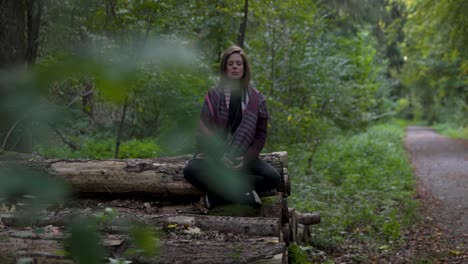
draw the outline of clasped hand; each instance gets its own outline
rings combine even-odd
[[[221,160],[224,164],[227,167],[233,169],[238,169],[243,167],[244,165],[244,158],[242,157],[238,157],[233,159],[228,157],[227,155],[223,155],[223,156]],[[207,158],[207,155],[204,153],[197,153],[194,158],[199,159],[203,159]]]
[[[223,163],[229,168],[236,169],[242,168],[244,164],[244,160],[243,157],[240,157],[232,159],[228,158],[225,154],[222,159]]]

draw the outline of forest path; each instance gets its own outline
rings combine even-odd
[[[441,250],[446,252],[442,255],[451,254],[460,257],[464,260],[467,255],[468,233],[468,141],[451,139],[438,134],[431,129],[426,127],[408,127],[405,142],[406,148],[410,156],[411,161],[418,184],[419,195],[424,206],[423,212],[424,222],[422,225],[427,227],[428,222],[435,222],[430,225],[435,225],[439,227],[434,230],[435,234],[445,237],[442,246],[447,250]],[[422,233],[416,232],[418,237]]]

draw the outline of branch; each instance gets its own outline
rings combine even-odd
[[[79,94],[81,95],[75,97],[67,106],[67,108],[71,107],[71,105],[73,105],[77,100],[81,98],[89,95],[93,93],[94,92],[94,88],[92,88],[92,89],[82,94]]]
[[[7,133],[0,148],[1,149],[5,149],[5,146],[8,139],[10,135],[17,125],[25,119],[28,115],[29,114],[25,114],[22,118],[18,119],[12,126]]]
[[[62,141],[74,151],[77,151],[79,149],[77,145],[75,145],[72,141],[68,140],[64,134],[57,128],[57,126],[50,122],[47,122],[47,123],[61,139]]]
[[[119,151],[123,129],[125,119],[128,105],[128,99],[129,101],[128,95],[125,99],[125,101],[123,107],[121,120],[117,137],[116,141],[116,145],[114,158],[117,159],[118,159]]]

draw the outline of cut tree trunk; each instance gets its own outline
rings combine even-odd
[[[290,236],[290,241],[295,243],[296,241],[297,243],[297,217],[296,210],[293,208],[289,208],[289,218]]]
[[[113,258],[117,258],[122,257],[128,260],[138,263],[273,263],[287,263],[287,249],[284,243],[279,242],[277,238],[273,237],[250,238],[239,241],[227,241],[212,239],[208,240],[194,239],[169,239],[154,243],[156,248],[159,243],[160,251],[160,255],[153,257],[146,257],[134,254],[125,254],[131,246],[129,239],[125,236],[121,236],[105,234],[101,236],[101,244],[107,248]],[[30,230],[12,230],[0,233],[0,237],[4,238],[0,242],[0,260],[4,263],[15,263],[20,259],[26,257],[34,259],[35,263],[73,263],[71,260],[64,256],[62,243],[65,236],[62,231],[55,229],[50,229],[39,233],[35,233]]]
[[[280,223],[278,218],[254,217],[213,216],[205,215],[169,215],[137,214],[120,212],[110,220],[103,222],[100,226],[100,230],[108,232],[117,233],[126,232],[133,225],[138,224],[149,227],[157,227],[165,229],[178,226],[199,228],[203,231],[216,231],[222,233],[231,233],[243,236],[251,236],[264,237],[268,236],[279,237],[280,233]],[[63,211],[51,212],[42,215],[35,221],[27,223],[27,225],[38,227],[43,227],[51,225],[61,227],[69,226],[75,217],[80,216],[95,217],[102,220],[105,214],[103,211],[80,210],[70,210],[68,209]],[[0,215],[1,221],[4,225],[11,227],[17,227],[24,226],[24,221],[14,215]]]
[[[72,186],[73,190],[82,193],[115,194],[135,193],[166,197],[171,196],[198,196],[203,193],[194,187],[186,181],[183,176],[183,169],[192,156],[188,155],[166,158],[146,159],[102,160],[67,160],[47,159],[36,156],[7,153],[8,154],[0,154],[0,166],[2,161],[14,159],[17,163],[44,170],[49,174],[63,180]],[[289,196],[289,176],[287,170],[287,152],[277,152],[275,153],[264,154],[260,157],[274,167],[280,174],[282,178],[281,184],[276,190]]]

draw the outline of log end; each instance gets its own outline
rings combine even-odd
[[[314,213],[298,213],[297,216],[297,222],[300,224],[307,226],[311,225],[318,224],[321,222],[321,218],[320,213],[316,212]]]

